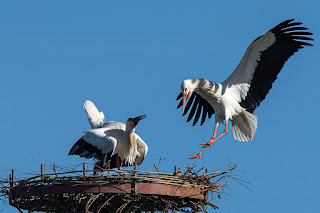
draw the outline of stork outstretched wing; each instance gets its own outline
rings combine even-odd
[[[272,86],[272,84],[276,79],[278,74],[288,59],[296,52],[306,46],[311,46],[313,45],[305,41],[314,40],[309,37],[312,33],[306,31],[307,28],[299,26],[303,23],[298,22],[294,22],[294,19],[290,19],[279,24],[270,30],[265,34],[259,37],[250,44],[240,62],[233,73],[222,83],[225,91],[230,92],[247,111],[252,112],[256,109],[265,98]]]

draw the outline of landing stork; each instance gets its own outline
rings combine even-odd
[[[228,121],[230,120],[232,124],[232,130],[234,139],[240,141],[251,141],[254,137],[257,127],[257,116],[252,113],[260,104],[265,98],[272,86],[284,64],[294,53],[306,46],[311,46],[313,45],[305,41],[314,40],[308,36],[313,34],[306,31],[308,29],[299,25],[303,24],[299,22],[294,22],[294,18],[283,22],[273,28],[263,35],[254,40],[249,46],[240,62],[232,74],[222,83],[216,83],[206,79],[198,78],[184,80],[181,85],[181,93],[178,95],[177,100],[181,99],[178,108],[183,106],[183,116],[190,110],[187,122],[194,118],[193,126],[196,124],[201,116],[201,126],[205,120],[215,114],[215,123],[214,134],[210,141],[204,144],[202,149],[196,156],[190,156],[190,158],[201,158],[201,154],[207,147],[212,145],[218,139],[228,133]],[[217,136],[217,131],[219,124],[225,122],[226,129],[221,135]],[[189,97],[188,104],[185,103]]]
[[[104,169],[109,161],[109,168],[118,168],[126,166],[131,166],[135,164],[140,165],[144,159],[148,151],[148,146],[135,132],[138,122],[146,117],[146,115],[128,118],[126,124],[119,122],[112,121],[104,122],[104,116],[103,112],[99,112],[93,102],[86,100],[83,106],[87,114],[89,122],[92,128],[91,130],[84,131],[85,135],[76,142],[70,150],[69,155],[79,155],[80,157],[91,158],[95,158],[97,161],[95,165],[95,169]]]

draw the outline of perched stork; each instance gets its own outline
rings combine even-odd
[[[98,160],[95,165],[95,169],[105,168],[107,163],[109,162],[109,168],[120,168],[120,166],[133,166],[136,162],[139,166],[144,159],[148,151],[148,146],[135,132],[138,122],[142,119],[146,117],[146,115],[128,118],[126,124],[119,122],[112,121],[104,122],[104,116],[103,112],[99,112],[93,102],[86,100],[83,106],[87,114],[88,119],[92,129],[83,132],[86,134],[76,142],[70,150],[69,155],[78,155],[81,157],[90,158],[94,158]]]
[[[194,117],[193,125],[196,124],[201,116],[201,126],[208,116],[209,119],[215,112],[215,123],[214,134],[210,141],[204,144],[202,149],[196,156],[190,156],[190,158],[201,158],[201,155],[204,150],[222,136],[228,133],[228,119],[232,122],[233,138],[240,141],[251,141],[254,137],[257,127],[257,117],[252,113],[265,98],[272,86],[272,84],[276,79],[278,74],[289,57],[305,46],[313,46],[305,41],[314,40],[308,36],[313,34],[306,31],[307,28],[300,26],[303,23],[294,22],[294,18],[281,23],[253,41],[249,46],[240,62],[232,74],[222,83],[216,83],[206,79],[201,78],[189,79],[183,81],[181,85],[181,93],[178,95],[177,100],[182,99],[177,108],[183,106],[183,116],[191,109],[187,121],[188,122]],[[221,135],[217,136],[217,129],[219,124],[225,122],[226,129]],[[189,97],[188,104],[185,103]]]

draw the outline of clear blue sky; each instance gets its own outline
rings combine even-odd
[[[53,164],[69,167],[85,162],[91,163],[76,156],[67,156],[69,149],[83,135],[82,130],[90,129],[82,104],[87,99],[94,101],[100,110],[104,112],[107,120],[125,121],[128,117],[148,114],[147,118],[140,122],[136,132],[148,143],[149,152],[140,169],[152,170],[160,156],[167,157],[160,169],[171,172],[174,165],[180,166],[190,161],[187,156],[195,154],[200,150],[199,144],[207,141],[213,134],[214,119],[210,119],[202,126],[192,127],[176,108],[176,97],[180,91],[180,85],[183,79],[198,77],[207,78],[221,83],[235,68],[247,47],[253,40],[284,20],[292,18],[304,23],[314,34],[314,47],[308,47],[298,52],[287,62],[266,99],[255,112],[258,117],[258,128],[254,141],[246,143],[235,141],[231,134],[224,136],[209,150],[205,151],[202,160],[197,160],[197,166],[207,168],[211,171],[226,169],[229,160],[238,165],[242,178],[251,183],[252,192],[235,183],[231,183],[233,197],[213,201],[222,208],[218,212],[275,212],[318,212],[320,186],[319,155],[320,146],[319,139],[319,64],[320,4],[316,1],[275,1],[178,1],[63,1],[0,1],[0,85],[1,97],[0,112],[1,144],[0,167],[2,177],[7,175],[12,168],[21,172],[39,172],[39,163]],[[14,208],[7,206],[3,212],[18,212]],[[26,176],[18,172],[18,177]]]

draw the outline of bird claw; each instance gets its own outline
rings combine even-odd
[[[204,143],[199,145],[204,146],[203,148],[209,146],[210,146],[211,149],[212,143],[208,142]]]
[[[209,146],[210,149],[214,141],[211,141],[210,139],[210,141],[203,144],[199,144],[205,147],[202,148],[207,147]]]
[[[206,146],[210,146],[211,149],[212,144],[217,140],[216,137],[213,137],[210,141],[206,143]]]

